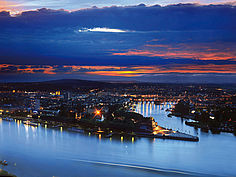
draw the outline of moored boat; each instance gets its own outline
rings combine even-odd
[[[38,124],[36,123],[30,122],[28,119],[27,121],[23,121],[24,124],[27,125],[34,126],[38,126]]]
[[[67,129],[69,131],[71,131],[80,133],[84,133],[84,130],[76,127],[72,127]]]
[[[7,117],[3,118],[2,119],[2,120],[9,121],[13,121],[14,119]]]

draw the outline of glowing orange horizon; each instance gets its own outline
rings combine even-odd
[[[18,4],[16,3],[3,0],[0,0],[0,12],[3,11],[9,11],[11,15],[19,14],[24,11],[23,8],[22,4]]]
[[[69,66],[69,65],[64,66],[52,65],[40,65],[40,67],[36,65],[22,65],[4,64],[0,64],[0,74],[12,73],[23,74],[36,74],[38,73],[50,75],[63,74],[84,74],[91,75],[110,76],[131,77],[135,77],[150,74],[165,74],[172,73],[201,74],[206,74],[210,73],[221,74],[219,73],[226,74],[236,74],[236,64],[226,64],[222,65],[210,64],[203,65],[191,64],[186,64],[164,65],[142,66],[128,66],[124,67],[114,66],[79,66],[73,65]],[[57,70],[59,66],[60,70]],[[65,71],[62,70],[65,69]]]

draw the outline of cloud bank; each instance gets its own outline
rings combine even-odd
[[[141,31],[166,30],[208,30],[212,29],[217,30],[236,30],[236,25],[233,20],[236,18],[236,7],[232,5],[209,5],[187,4],[180,4],[164,6],[164,7],[158,5],[150,6],[146,6],[143,4],[136,6],[116,6],[100,8],[92,8],[69,12],[65,10],[55,10],[43,8],[33,11],[25,11],[16,17],[12,17],[6,12],[0,12],[1,19],[0,20],[1,26],[7,28],[17,26],[17,28],[38,28],[75,27],[82,27],[86,28],[103,27],[114,29],[119,29]]]
[[[0,76],[17,78],[19,74],[33,77],[70,77],[109,78],[133,78],[142,80],[142,78],[156,78],[163,74],[171,76],[167,78],[176,82],[174,75],[186,74],[191,75],[197,74],[199,80],[201,73],[206,78],[214,80],[214,76],[221,75],[221,77],[227,75],[228,81],[235,82],[236,48],[236,25],[235,21],[236,17],[236,7],[230,4],[212,5],[186,4],[179,4],[163,6],[156,5],[150,6],[142,4],[134,6],[116,6],[100,8],[95,7],[71,12],[66,10],[56,10],[44,8],[36,10],[25,11],[16,16],[12,16],[9,12],[4,11],[0,12],[0,65]]]

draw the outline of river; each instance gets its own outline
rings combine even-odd
[[[146,116],[153,116],[159,125],[190,134],[199,136],[199,142],[142,138],[104,138],[98,135],[84,134],[69,132],[62,129],[52,129],[41,127],[34,127],[25,125],[18,121],[10,122],[0,119],[0,160],[6,159],[10,164],[3,169],[20,177],[50,177],[54,176],[77,177],[122,177],[126,176],[131,177],[174,176],[236,176],[236,155],[235,151],[236,145],[236,138],[233,134],[225,133],[217,134],[205,133],[185,125],[185,120],[180,118],[175,117],[169,118],[165,110],[171,107],[172,103],[166,103],[163,105],[156,105],[149,103],[138,103],[136,111]]]

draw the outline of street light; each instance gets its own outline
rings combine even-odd
[[[100,117],[101,111],[96,109],[95,111],[95,115],[99,115]]]

